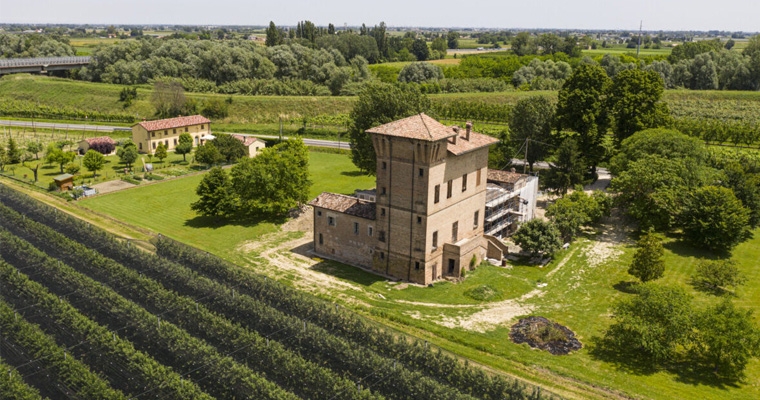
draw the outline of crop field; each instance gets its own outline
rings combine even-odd
[[[0,386],[0,397],[23,395],[27,397],[122,399],[140,397],[246,399],[334,398],[339,399],[450,399],[550,397],[514,380],[490,375],[424,344],[380,327],[347,310],[286,287],[264,277],[239,270],[217,258],[161,237],[154,242],[158,254],[149,254],[81,221],[0,185],[0,281],[4,288],[0,296],[0,325],[3,369],[14,368],[6,379],[15,380],[15,386]]]

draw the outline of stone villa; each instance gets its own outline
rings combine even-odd
[[[377,158],[376,187],[373,191],[358,191],[355,197],[324,192],[311,202],[314,214],[314,252],[327,258],[367,268],[384,275],[425,285],[445,277],[460,277],[463,271],[474,267],[487,257],[500,260],[507,250],[506,246],[492,234],[505,234],[514,228],[514,223],[532,218],[536,193],[526,199],[522,189],[537,190],[537,178],[518,174],[502,176],[503,180],[514,181],[488,184],[489,176],[498,177],[487,170],[488,147],[496,142],[495,138],[472,131],[470,122],[465,129],[445,126],[423,113],[366,130],[371,134]],[[488,215],[487,201],[494,200],[494,194],[500,201],[492,206]]]
[[[159,143],[163,143],[167,148],[167,150],[172,150],[177,146],[179,137],[183,133],[189,133],[193,138],[194,146],[200,144],[203,136],[211,134],[210,120],[200,115],[195,115],[141,122],[132,127],[132,140],[138,146],[138,150],[142,153],[154,153]]]

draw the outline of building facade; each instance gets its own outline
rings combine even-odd
[[[512,171],[488,170],[485,221],[485,234],[500,238],[511,236],[516,231],[520,224],[534,218],[535,207],[538,190],[538,177],[524,174],[516,173],[513,168]]]
[[[445,277],[460,277],[462,272],[479,264],[489,251],[489,237],[484,235],[487,178],[488,147],[498,141],[489,136],[473,132],[469,123],[466,128],[448,127],[424,114],[420,114],[370,129],[377,159],[375,203],[355,197],[323,193],[310,203],[314,208],[314,232],[315,252],[330,258],[369,268],[384,275],[417,283],[426,284]]]
[[[178,144],[179,136],[184,133],[188,133],[193,139],[193,145],[196,146],[201,143],[201,137],[210,134],[210,120],[200,115],[195,115],[150,121],[144,121],[137,124],[132,127],[132,139],[138,147],[138,151],[142,153],[154,153],[158,145],[162,143],[166,146],[167,150],[173,150]]]

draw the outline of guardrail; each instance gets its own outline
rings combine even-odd
[[[0,68],[34,67],[39,66],[39,67],[55,65],[70,65],[89,64],[91,59],[89,56],[78,56],[74,57],[52,57],[30,58],[16,58],[0,59]]]

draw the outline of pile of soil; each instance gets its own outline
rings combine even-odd
[[[521,319],[511,328],[510,334],[510,338],[515,344],[527,343],[532,347],[547,351],[554,355],[566,355],[572,351],[576,351],[582,348],[580,341],[575,338],[575,334],[569,328],[549,320],[547,318],[535,316]]]

